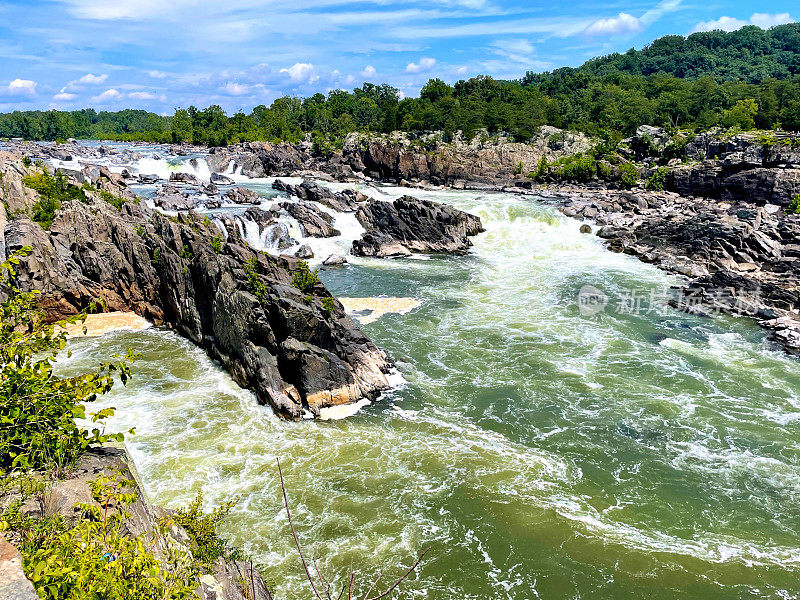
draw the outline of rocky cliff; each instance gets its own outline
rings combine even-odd
[[[0,158],[4,207],[0,213],[6,254],[29,245],[33,252],[22,261],[18,278],[20,288],[42,290],[41,306],[55,319],[86,309],[92,301],[101,300],[109,310],[129,310],[175,330],[207,350],[212,357],[220,361],[240,385],[253,389],[261,402],[271,406],[282,415],[296,420],[305,414],[318,415],[323,408],[375,397],[389,386],[385,376],[391,361],[364,335],[320,282],[304,282],[302,291],[293,283],[300,264],[290,257],[274,258],[250,249],[234,232],[224,241],[213,223],[191,212],[172,218],[151,210],[132,196],[118,209],[94,192],[87,192],[87,200],[65,202],[57,212],[48,231],[28,217],[37,196],[22,185],[22,177],[31,170],[23,165],[19,156],[5,155]],[[98,178],[97,185],[112,186],[112,182]]]

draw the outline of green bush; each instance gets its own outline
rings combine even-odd
[[[332,314],[335,304],[335,300],[331,297],[326,297],[322,299],[322,304],[323,308],[328,315]]]
[[[151,260],[152,265],[157,267],[161,264],[162,258],[162,254],[160,248],[156,248],[153,253],[153,256]]]
[[[258,272],[258,261],[256,256],[253,256],[244,263],[243,268],[250,284],[251,290],[256,297],[261,301],[265,299],[267,295],[266,285],[261,281]]]
[[[294,271],[292,281],[293,285],[305,294],[309,294],[312,292],[313,288],[319,281],[318,274],[318,270],[311,270],[307,262],[301,260],[298,262],[297,269]]]
[[[578,154],[561,158],[555,163],[558,168],[558,172],[563,178],[580,182],[588,182],[593,178],[596,172],[597,166],[596,162],[592,158],[582,154]]]
[[[222,247],[223,239],[221,235],[216,235],[211,238],[210,244],[215,253],[221,253]]]
[[[56,211],[60,209],[62,203],[73,200],[86,201],[84,191],[80,187],[70,184],[63,173],[58,172],[53,176],[43,169],[40,173],[23,178],[24,185],[38,192],[40,198],[33,206],[32,218],[45,229],[50,229]]]
[[[629,189],[637,185],[639,180],[639,175],[635,166],[631,163],[624,163],[619,166],[620,178],[620,183],[624,188]]]
[[[192,552],[194,556],[205,568],[209,568],[219,557],[228,560],[237,560],[243,558],[240,550],[231,546],[228,542],[217,533],[217,527],[229,513],[237,500],[228,502],[214,509],[209,513],[204,513],[201,508],[203,499],[201,492],[188,506],[178,509],[173,516],[174,521],[185,529],[193,542]]]
[[[800,214],[800,194],[798,194],[793,197],[788,206],[786,210],[786,214]]]
[[[23,558],[23,569],[42,600],[81,600],[86,599],[121,600],[185,600],[196,598],[199,570],[189,554],[175,549],[167,555],[166,566],[154,553],[152,536],[134,536],[123,533],[123,521],[128,517],[127,508],[137,497],[131,490],[133,482],[113,474],[100,476],[91,484],[93,497],[102,509],[95,504],[78,504],[79,520],[74,524],[58,515],[35,518],[23,516],[20,510],[24,501],[40,491],[24,493],[8,506],[0,518],[0,529],[13,532]]]
[[[665,167],[661,167],[654,172],[648,179],[646,183],[646,187],[648,190],[659,191],[663,191],[665,186],[667,174],[670,170]]]
[[[94,413],[87,413],[86,405],[111,389],[115,382],[114,374],[118,374],[123,384],[127,382],[132,355],[121,361],[101,364],[97,371],[76,377],[60,378],[53,373],[53,365],[59,352],[66,345],[65,321],[56,325],[44,323],[44,314],[36,307],[38,292],[22,292],[12,284],[20,257],[30,252],[30,247],[25,247],[0,265],[0,288],[8,297],[0,306],[0,468],[35,469],[48,466],[69,466],[91,445],[124,438],[121,433],[104,434],[97,426],[90,433],[78,427],[75,420],[90,417],[93,423],[101,422],[114,413],[113,409],[104,409]],[[66,320],[70,322],[79,322],[85,316],[79,315]]]
[[[542,155],[539,160],[537,166],[536,170],[531,172],[529,176],[537,181],[541,181],[545,176],[548,173],[549,165],[546,155]]]

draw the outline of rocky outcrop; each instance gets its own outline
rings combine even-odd
[[[7,541],[2,533],[0,533],[0,598],[7,600],[39,600],[33,586],[25,576],[22,557],[16,548]]]
[[[782,208],[774,204],[759,205],[752,202],[729,203],[713,199],[687,198],[671,192],[590,190],[562,190],[553,195],[565,198],[561,211],[570,216],[591,219],[600,225],[598,235],[606,240],[611,250],[634,255],[647,262],[690,278],[682,290],[686,298],[676,304],[698,314],[719,311],[752,317],[772,332],[772,338],[789,351],[800,354],[800,216],[785,214]]]
[[[375,397],[388,386],[385,375],[391,363],[354,324],[337,301],[328,306],[330,295],[320,282],[303,292],[291,283],[298,262],[292,257],[273,258],[247,248],[234,230],[217,251],[210,242],[219,233],[211,222],[192,213],[171,218],[130,201],[119,210],[96,197],[86,202],[68,202],[57,212],[49,232],[23,215],[6,222],[4,230],[8,252],[30,245],[34,251],[20,263],[19,287],[42,290],[41,305],[55,320],[87,308],[92,301],[102,299],[109,310],[131,310],[151,320],[169,326],[207,350],[212,357],[220,361],[239,384],[253,390],[260,400],[288,418],[300,418],[305,413],[316,415],[323,407]]]
[[[354,133],[347,137],[343,147],[341,161],[356,172],[362,172],[376,179],[428,183],[435,185],[453,185],[461,187],[478,183],[495,184],[512,180],[519,176],[523,177],[536,168],[541,156],[546,156],[551,162],[561,156],[587,151],[593,143],[586,135],[543,126],[540,133],[527,143],[516,143],[503,136],[490,137],[480,133],[468,141],[459,134],[447,142],[441,132],[414,137],[406,133],[395,133],[383,136]]]
[[[318,202],[338,212],[353,212],[357,210],[359,203],[364,201],[367,197],[358,191],[350,189],[340,192],[336,192],[315,182],[307,180],[296,186],[277,179],[273,184],[273,188],[306,201]]]
[[[301,201],[299,202],[283,202],[278,205],[298,222],[302,231],[304,236],[311,237],[325,238],[338,236],[342,233],[333,227],[333,217],[320,209],[314,204],[309,202]]]
[[[715,198],[725,201],[735,201],[746,200],[762,206],[766,204],[788,205],[792,198],[800,193],[800,168],[782,168],[753,166],[727,158],[723,161],[706,160],[700,163],[679,166],[671,170],[667,176],[666,183],[667,188],[685,196],[695,196]]]
[[[404,196],[392,202],[370,200],[359,207],[356,217],[366,230],[361,239],[353,242],[352,254],[360,256],[392,257],[408,255],[412,253],[441,253],[466,254],[471,244],[469,237],[484,231],[479,218],[444,204]]]
[[[236,204],[249,204],[256,205],[260,204],[260,198],[256,192],[247,188],[237,186],[226,191],[224,195],[225,199]]]

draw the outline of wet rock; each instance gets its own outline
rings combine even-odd
[[[179,172],[174,172],[170,174],[169,181],[172,182],[188,184],[195,185],[200,185],[199,179],[194,175],[189,173]]]
[[[484,231],[479,218],[444,204],[404,196],[392,202],[370,200],[360,205],[356,217],[366,230],[361,239],[353,241],[353,255],[387,257],[405,255],[412,253],[441,253],[466,254],[471,244],[469,237]]]
[[[250,204],[257,205],[261,202],[260,198],[256,192],[247,188],[237,186],[225,192],[224,197],[231,202],[238,204]]]
[[[211,182],[220,185],[230,185],[234,184],[234,180],[224,175],[217,173],[212,173],[210,179]]]
[[[141,184],[153,184],[157,183],[160,179],[158,175],[154,174],[139,174],[137,177],[138,182]]]
[[[298,249],[295,253],[295,257],[301,259],[309,259],[314,257],[313,251],[309,245],[303,243]]]
[[[18,270],[18,285],[22,290],[41,289],[41,306],[52,320],[81,311],[100,297],[109,310],[129,310],[171,328],[201,347],[222,364],[239,384],[254,391],[260,402],[272,406],[280,415],[296,419],[306,413],[317,414],[322,407],[376,397],[389,386],[385,375],[391,363],[337,306],[329,313],[320,300],[330,295],[320,282],[306,295],[291,284],[297,264],[293,257],[274,258],[246,247],[235,227],[228,227],[228,237],[221,253],[211,247],[211,240],[219,232],[214,224],[191,212],[169,218],[140,204],[129,202],[118,209],[98,199],[87,202],[65,202],[57,213],[49,232],[20,214],[9,220],[3,227],[7,253],[29,244],[33,252],[22,260]]]
[[[332,226],[333,221],[333,217],[329,214],[319,209],[316,205],[309,202],[300,201],[298,202],[283,202],[278,205],[298,221],[304,236],[322,238],[335,237],[341,235],[341,232]]]
[[[585,234],[590,234],[592,233],[592,229],[590,225],[586,224],[582,224],[580,227],[580,233]]]
[[[358,192],[350,190],[346,192],[335,192],[312,181],[303,181],[300,185],[296,186],[287,183],[277,179],[273,184],[273,188],[304,200],[316,202],[320,203],[339,212],[353,212],[358,208],[359,202],[363,202]]]
[[[341,266],[348,263],[345,257],[337,254],[331,254],[321,263],[325,266]]]

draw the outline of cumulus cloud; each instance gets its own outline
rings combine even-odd
[[[314,65],[310,63],[295,63],[292,67],[281,69],[280,72],[287,74],[292,82],[306,84],[312,84],[319,80],[319,77],[316,73]]]
[[[123,96],[117,89],[112,88],[105,91],[98,95],[91,98],[91,101],[97,103],[105,103],[120,100]]]
[[[156,79],[164,79],[168,77],[168,73],[162,71],[156,70],[152,70],[148,72],[149,76]]]
[[[591,36],[601,36],[618,35],[638,32],[643,30],[643,26],[640,19],[628,13],[621,12],[615,17],[599,19],[590,25],[584,30],[584,34]]]
[[[19,78],[10,82],[5,90],[8,95],[17,96],[32,96],[36,94],[37,82],[30,80],[24,80]]]
[[[96,75],[89,73],[79,78],[79,79],[73,83],[91,85],[100,84],[106,81],[109,75],[106,74]]]
[[[144,100],[153,100],[159,97],[156,94],[144,91],[138,91],[136,92],[131,92],[128,96],[133,99]]]
[[[73,100],[77,97],[77,94],[69,93],[66,88],[61,88],[60,93],[53,95],[53,100],[57,102],[65,102]]]
[[[422,57],[419,61],[419,63],[412,62],[407,65],[405,71],[408,73],[412,73],[414,74],[427,72],[431,70],[435,65],[437,61],[433,58],[426,57]]]
[[[377,72],[377,71],[373,66],[369,65],[368,65],[361,71],[361,75],[366,78],[373,77]]]
[[[755,25],[764,29],[775,26],[794,22],[794,20],[787,11],[786,13],[773,14],[763,13],[755,13],[747,20],[740,19],[727,16],[723,16],[718,19],[701,22],[696,24],[691,33],[704,32],[716,30],[731,31],[737,30],[747,25]]]
[[[250,91],[250,87],[246,85],[235,82],[228,81],[225,85],[220,88],[220,91],[230,95],[237,96],[246,94]]]

